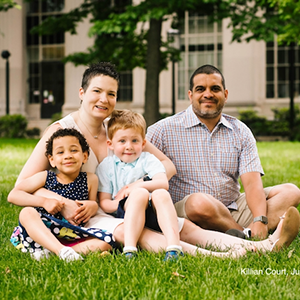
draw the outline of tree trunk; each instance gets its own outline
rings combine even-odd
[[[146,120],[148,126],[154,123],[160,119],[159,110],[159,76],[161,68],[160,63],[160,53],[161,37],[162,19],[157,20],[152,18],[150,21],[150,27],[148,32],[147,43],[146,70],[146,82],[145,99],[145,103],[144,116]]]

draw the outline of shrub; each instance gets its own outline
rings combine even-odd
[[[291,132],[289,123],[290,119],[290,115],[289,108],[273,108],[272,110],[274,114],[274,120],[268,120],[264,117],[258,116],[257,112],[252,109],[244,110],[239,112],[239,119],[247,125],[252,131],[255,136],[276,136],[289,137],[290,140],[295,140],[300,141],[300,110],[299,106],[295,106],[295,113],[294,130]]]
[[[0,137],[13,138],[24,138],[25,136],[27,125],[28,124],[27,120],[24,116],[17,114],[13,115],[8,115],[1,117],[0,118]]]
[[[31,128],[26,130],[26,134],[28,138],[36,138],[40,137],[40,128],[36,127]]]

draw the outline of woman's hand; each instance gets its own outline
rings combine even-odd
[[[62,216],[69,222],[74,225],[78,225],[74,222],[74,219],[76,215],[76,210],[78,209],[78,205],[76,202],[76,201],[64,198],[63,197],[62,203],[63,201],[64,205],[61,211]]]
[[[98,209],[98,205],[96,201],[82,200],[84,201],[75,200],[77,201],[75,201],[78,206],[75,212],[74,221],[77,224],[85,223],[89,221],[89,219],[95,215]]]

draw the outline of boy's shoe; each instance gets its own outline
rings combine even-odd
[[[59,258],[66,261],[67,262],[69,262],[77,260],[83,260],[82,256],[78,254],[75,250],[70,247],[63,247],[60,251],[58,257],[59,255]]]
[[[49,259],[51,253],[48,249],[44,248],[43,250],[36,251],[30,254],[32,259],[39,261],[42,259]]]
[[[167,251],[165,256],[164,261],[174,261],[179,260],[177,259],[181,256],[184,256],[183,252],[178,249],[172,249]]]
[[[127,252],[123,252],[123,256],[124,255],[126,259],[130,260],[136,257],[137,255],[136,251],[131,251],[133,252],[129,251],[125,251]]]

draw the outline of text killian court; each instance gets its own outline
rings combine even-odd
[[[291,275],[296,276],[300,275],[300,269],[295,269],[295,268],[288,270],[286,268],[282,269],[276,269],[270,268],[260,269],[242,268],[240,271],[241,275],[268,275],[266,276],[273,275]]]

